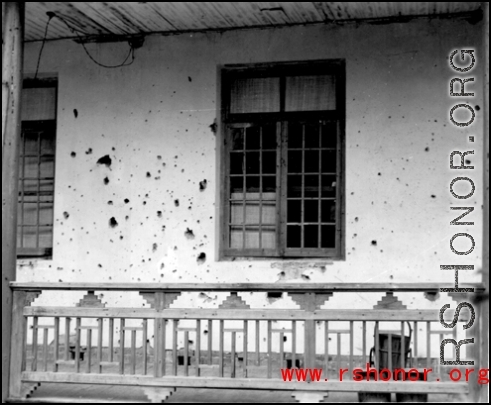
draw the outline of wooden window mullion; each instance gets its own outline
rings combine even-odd
[[[39,249],[40,245],[39,240],[40,242],[40,210],[41,204],[40,206],[41,192],[41,131],[38,131],[37,134],[37,196],[36,203],[37,207],[36,218],[36,248]]]
[[[277,250],[280,257],[284,256],[286,247],[287,198],[287,173],[288,155],[287,150],[288,126],[286,122],[278,122],[277,125],[278,149],[278,157],[277,188],[278,189],[277,196],[277,223],[278,235],[277,242],[278,246]]]

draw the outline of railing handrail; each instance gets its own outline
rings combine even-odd
[[[27,291],[48,290],[97,291],[116,291],[179,292],[208,291],[241,292],[297,292],[301,293],[330,292],[439,292],[441,288],[455,288],[455,284],[449,283],[300,283],[197,283],[83,283],[11,282],[10,287],[14,290]],[[458,288],[474,288],[476,293],[483,293],[485,289],[483,283],[461,283]]]

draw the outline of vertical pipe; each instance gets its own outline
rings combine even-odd
[[[19,154],[21,123],[21,100],[23,57],[24,14],[24,2],[5,2],[5,24],[1,24],[5,33],[2,56],[2,83],[6,82],[10,84],[9,104],[6,120],[5,134],[2,138],[2,272],[2,403],[7,400],[9,388],[11,343],[12,323],[13,295],[9,283],[16,280],[16,262],[18,186]]]

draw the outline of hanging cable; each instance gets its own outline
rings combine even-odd
[[[89,59],[99,66],[110,69],[123,67],[131,65],[135,59],[135,49],[132,44],[128,42],[130,48],[127,55],[121,64],[113,65],[107,65],[102,63],[98,61],[91,55],[86,46],[83,38],[78,32],[83,32],[71,26],[63,17],[57,15],[53,12],[48,12],[47,14],[49,18],[45,28],[45,32],[42,45],[39,54],[35,77],[36,78],[37,76],[42,54],[47,37],[48,30],[51,20],[55,17],[62,21],[73,34],[76,35],[85,52]],[[128,61],[131,56],[131,59],[128,63]]]

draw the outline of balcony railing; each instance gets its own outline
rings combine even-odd
[[[439,346],[444,338],[457,338],[457,330],[462,328],[445,329],[440,326],[438,309],[407,309],[394,293],[435,293],[447,285],[425,284],[128,284],[11,283],[14,294],[10,389],[10,400],[25,400],[39,384],[52,383],[134,386],[141,387],[151,401],[163,401],[177,388],[219,388],[291,391],[300,401],[305,393],[318,393],[319,400],[330,391],[351,391],[377,395],[395,392],[401,395],[436,393],[449,394],[467,394],[471,383],[449,381],[447,369],[439,366]],[[366,309],[325,309],[334,295],[379,293],[378,304]],[[76,306],[41,306],[35,301],[46,291],[72,291],[75,296],[83,297]],[[97,293],[117,292],[125,301],[125,295],[139,293],[147,304],[141,307],[106,307]],[[289,309],[277,309],[273,306],[254,308],[253,296],[270,292],[290,297]],[[387,371],[376,381],[371,380],[354,381],[352,371],[358,368],[366,371],[367,363],[378,371],[399,369],[399,378],[388,378]],[[280,371],[301,368],[323,370],[319,382],[307,375],[307,381],[297,381],[295,373],[291,382],[285,382]],[[213,308],[196,308],[196,300],[211,293],[225,293],[223,301]],[[424,368],[432,370],[426,381],[422,381]],[[402,369],[409,381],[401,381]],[[346,370],[340,382],[340,369]],[[475,342],[479,346],[479,337],[476,333]]]

